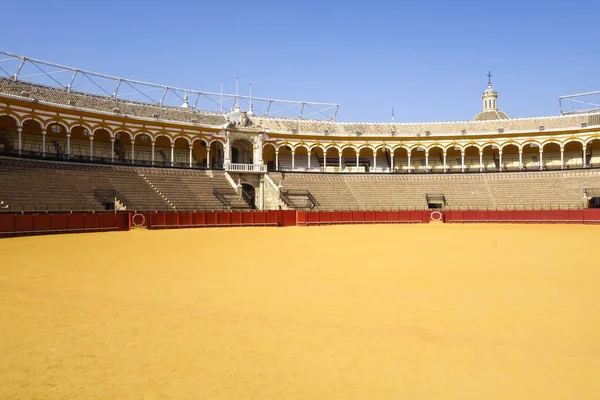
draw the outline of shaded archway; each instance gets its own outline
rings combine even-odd
[[[376,168],[376,171],[383,172],[389,172],[391,165],[390,152],[387,147],[381,147],[376,150],[376,154],[374,167]]]
[[[502,152],[501,157],[501,166],[502,170],[512,171],[516,171],[520,169],[519,146],[515,143],[510,143],[505,145],[501,148]]]
[[[499,152],[499,147],[494,144],[488,144],[483,147],[481,151],[482,157],[481,156],[483,166],[482,171],[499,171],[500,166],[499,165],[500,161]]]
[[[436,145],[428,148],[428,157],[429,169],[431,172],[440,173],[444,171],[443,149]]]
[[[587,161],[588,166],[593,167],[600,167],[600,139],[593,139],[588,141],[586,145]]]
[[[578,141],[570,141],[565,144],[564,149],[564,162],[565,168],[583,168],[583,145]]]
[[[523,169],[528,170],[540,170],[540,148],[538,144],[534,142],[526,143],[522,148],[522,159]]]
[[[122,131],[115,133],[115,141],[114,145],[115,161],[125,163],[132,161],[131,152],[131,138],[129,133]]]
[[[190,145],[188,139],[184,137],[177,137],[174,142],[173,153],[173,165],[185,167],[191,167],[193,162],[190,157]]]
[[[230,159],[232,163],[249,164],[253,164],[253,145],[250,141],[241,138],[237,138],[232,141],[231,146],[231,152]]]
[[[134,143],[133,155],[134,159],[134,163],[143,164],[151,164],[152,160],[152,139],[149,134],[145,133],[140,133],[135,136],[133,143]]]
[[[284,144],[278,148],[278,170],[292,170],[292,146],[288,144]]]
[[[294,169],[299,170],[307,170],[308,168],[308,149],[302,145],[295,148],[295,153],[293,158],[294,162]]]
[[[46,147],[48,150],[47,154],[54,157],[61,158],[65,158],[68,156],[70,148],[70,141],[67,137],[67,128],[61,124],[57,123],[52,123],[48,125],[46,132]]]
[[[241,189],[242,198],[246,201],[248,205],[251,209],[255,209],[256,207],[256,192],[255,188],[251,185],[247,183],[243,183]]]
[[[394,169],[393,167],[394,172],[404,172],[404,173],[408,171],[408,149],[401,147],[399,147],[393,150],[394,159],[393,164],[394,162]]]
[[[326,155],[326,165],[328,169],[336,171],[340,171],[339,170],[341,166],[341,160],[339,148],[332,146],[328,148],[327,148],[325,153]]]
[[[561,169],[562,164],[561,159],[560,148],[561,150],[560,144],[555,142],[546,143],[543,147],[543,169]]]
[[[321,169],[323,168],[324,158],[324,151],[321,147],[317,146],[313,146],[311,149],[311,169]]]
[[[9,153],[18,149],[18,144],[17,129],[18,123],[13,117],[6,115],[0,115],[0,152],[5,152]]]
[[[222,142],[218,140],[215,140],[210,143],[210,168],[219,169],[223,169],[224,155],[224,146]]]
[[[371,169],[373,165],[373,156],[374,152],[372,148],[367,147],[363,147],[359,149],[359,167],[363,167],[365,172],[369,172]]]
[[[36,120],[32,119],[27,120],[23,121],[22,128],[22,152],[32,154],[39,155],[44,153],[44,139],[42,133],[42,124]]]
[[[93,140],[94,139],[90,140],[91,132],[87,127],[79,125],[80,126],[73,126],[70,131],[70,144],[71,154],[72,158],[77,159],[89,159],[93,148]]]
[[[275,145],[271,143],[265,143],[264,145],[263,143],[262,155],[263,163],[267,166],[267,170],[270,171],[275,171],[276,169],[276,164]]]
[[[93,138],[93,153],[92,155],[95,160],[99,160],[105,162],[111,160],[113,156],[112,153],[112,145],[111,141],[112,137],[109,131],[105,129],[98,129],[94,131]]]
[[[480,171],[480,152],[479,148],[475,145],[469,144],[464,149],[464,170],[471,172]]]
[[[154,165],[161,166],[171,166],[171,155],[172,151],[170,138],[163,135],[161,135],[155,138],[154,147]],[[145,143],[141,146],[143,146],[143,151],[138,151],[138,142],[136,137],[136,163],[138,160],[145,163],[152,160],[152,149],[147,150]]]
[[[192,143],[192,167],[203,168],[208,168],[208,149],[207,143],[204,139],[196,138]]]
[[[352,147],[346,147],[342,149],[342,160],[344,169],[353,172],[359,172],[359,164],[358,166],[359,161],[357,155],[356,149]]]
[[[426,173],[428,169],[427,165],[428,157],[426,157],[427,151],[424,146],[418,146],[412,148],[410,152],[410,167],[412,172],[419,173]]]
[[[460,172],[462,169],[462,150],[460,146],[456,145],[450,145],[446,150],[446,172]]]

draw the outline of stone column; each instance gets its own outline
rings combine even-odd
[[[561,157],[560,168],[563,169],[564,169],[564,149],[562,146],[560,150]]]
[[[22,152],[22,127],[20,126],[17,127],[18,139],[18,154],[21,154]]]
[[[280,170],[279,169],[279,153],[278,148],[275,152],[276,160],[275,159],[276,163],[276,171]]]
[[[502,150],[499,150],[499,164],[498,169],[500,172],[503,171],[503,162],[502,160],[503,154]]]
[[[373,152],[373,169],[375,170],[377,167],[377,152],[375,149]]]
[[[327,166],[327,152],[325,149],[323,152],[324,159],[323,168],[325,169]]]
[[[170,157],[170,165],[173,166],[174,164],[174,143],[171,143],[170,148],[171,146]]]
[[[479,171],[482,172],[483,170],[483,154],[481,148],[479,151]]]
[[[90,135],[89,137],[90,145],[90,154],[89,159],[92,160],[93,160],[93,148],[94,136]]]
[[[392,150],[390,153],[390,165],[391,171],[393,174],[394,170],[394,153]]]
[[[356,166],[358,169],[359,165],[359,154],[357,151],[356,156]]]
[[[292,149],[291,153],[292,159],[292,170],[296,169],[295,168],[295,150]]]
[[[42,157],[45,157],[46,155],[46,129],[42,129],[41,134],[42,132]]]
[[[206,149],[207,153],[207,157],[206,166],[208,168],[210,168],[211,164],[210,166],[210,146],[207,146]]]
[[[131,163],[133,164],[135,161],[135,154],[134,149],[135,145],[134,143],[135,139],[132,139],[131,146]]]
[[[429,155],[427,150],[426,149],[425,156],[425,172],[429,172]]]
[[[543,170],[544,169],[543,160],[543,149],[541,146],[539,149],[539,170]]]
[[[461,149],[461,172],[465,172],[465,156],[464,149]]]
[[[154,139],[151,143],[151,165],[154,165],[155,163],[155,143]]]
[[[522,156],[523,152],[522,149],[519,149],[519,170],[522,170],[523,168],[523,163]]]
[[[308,169],[312,168],[311,167],[311,152],[310,150],[307,152],[308,156]]]
[[[408,151],[408,161],[407,172],[410,173],[411,171],[411,153],[412,152]]]
[[[444,173],[447,172],[447,154],[444,150],[443,155],[443,171]]]
[[[339,163],[339,167],[341,171],[342,168],[342,155],[340,150],[338,153]]]
[[[189,144],[189,168],[192,168],[193,156],[193,148],[192,144]]]
[[[115,139],[113,138],[110,139],[111,143],[111,162],[114,162],[114,157],[115,153],[114,148]]]
[[[586,165],[586,147],[584,144],[582,151],[582,167],[584,168],[588,167]]]
[[[70,140],[71,136],[70,133],[67,133],[66,136],[67,150],[66,148],[67,153],[67,157],[70,158],[71,154],[70,144]]]

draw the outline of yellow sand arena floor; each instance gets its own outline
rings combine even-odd
[[[374,225],[300,228],[231,228],[65,235],[0,240],[0,399],[528,399],[597,399],[600,395],[600,258],[598,250],[600,227],[553,225],[471,225],[391,226]]]

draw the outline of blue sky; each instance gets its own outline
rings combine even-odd
[[[99,72],[168,85],[218,92],[221,79],[226,92],[235,92],[235,77],[239,75],[242,94],[252,81],[254,96],[284,99],[340,103],[339,121],[389,121],[392,105],[398,122],[469,120],[481,109],[480,96],[486,87],[488,70],[492,70],[494,87],[499,93],[499,107],[511,117],[558,115],[558,96],[600,89],[600,25],[598,21],[600,2],[590,1],[310,1],[50,1],[5,0],[2,4],[3,24],[0,36],[3,50]]]

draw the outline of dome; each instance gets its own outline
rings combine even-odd
[[[510,119],[504,112],[496,110],[484,110],[479,113],[474,117],[473,121],[482,121],[499,120],[503,120]]]

